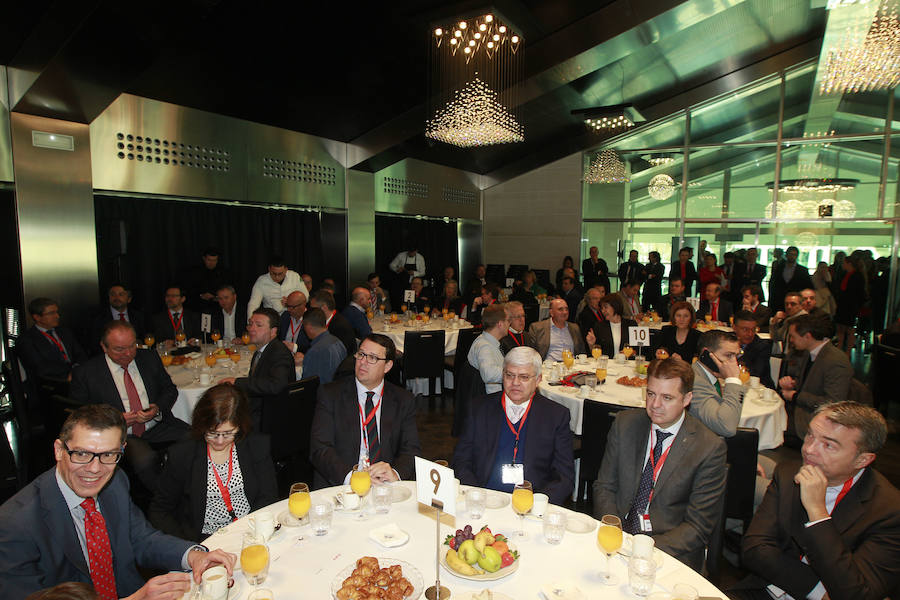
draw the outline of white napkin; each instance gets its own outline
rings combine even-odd
[[[370,539],[383,546],[389,548],[397,547],[406,543],[409,539],[409,534],[404,531],[395,523],[390,524],[374,529],[369,532]]]
[[[546,584],[541,587],[541,592],[546,600],[586,600],[587,596],[578,588],[574,584],[566,582],[557,582],[550,584]]]

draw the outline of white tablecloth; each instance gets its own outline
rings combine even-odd
[[[393,505],[389,515],[372,515],[367,521],[357,522],[353,515],[335,512],[331,530],[326,536],[315,536],[309,526],[294,528],[283,527],[269,541],[271,561],[267,579],[260,587],[272,589],[275,599],[312,598],[323,600],[331,598],[331,586],[338,573],[361,557],[368,556],[396,559],[408,562],[421,573],[425,588],[434,584],[436,542],[433,509],[419,508],[416,498],[414,482],[402,482],[413,491],[409,499]],[[605,557],[597,545],[595,529],[582,535],[566,532],[561,544],[554,546],[544,542],[540,520],[525,519],[526,540],[516,543],[521,562],[518,570],[505,578],[491,582],[465,580],[440,568],[440,583],[449,588],[453,598],[467,598],[467,593],[487,588],[519,600],[542,598],[538,593],[542,586],[559,582],[577,586],[589,598],[632,599],[627,583],[627,565],[623,557],[616,555],[611,562],[612,571],[619,579],[619,585],[605,586],[600,583],[600,572],[605,566]],[[694,571],[666,554],[662,566],[657,573],[655,592],[670,591],[675,583],[686,583],[697,589],[700,595],[725,598],[724,594]],[[454,521],[446,514],[442,520],[442,536],[470,523],[476,531],[483,524],[489,525],[493,532],[513,536],[517,528],[518,519],[508,504],[503,508],[486,510],[484,517],[477,521],[469,520],[464,513]],[[387,549],[368,538],[368,531],[394,522],[410,535],[410,540],[400,547]],[[240,552],[240,533],[248,528],[246,517],[204,541],[209,548],[222,547],[228,551]],[[335,496],[336,487],[312,492],[313,503]],[[237,570],[234,577],[244,589],[238,600],[246,600],[249,587],[243,574]],[[286,510],[287,502],[283,500],[267,508],[276,515]],[[585,514],[577,517],[589,519]],[[441,546],[444,555],[447,547]]]
[[[739,426],[759,429],[759,450],[776,448],[783,443],[783,437],[787,424],[787,416],[783,402],[765,403],[760,398],[760,394],[755,390],[750,390],[745,394]],[[642,388],[624,386],[616,383],[616,379],[624,375],[632,378],[635,374],[632,360],[625,365],[616,364],[613,360],[609,360],[606,383],[602,385],[600,391],[591,393],[590,400],[632,407],[644,407]],[[549,385],[548,369],[544,369],[540,390],[542,395],[570,409],[570,428],[577,436],[582,433],[584,401],[577,388]],[[595,367],[594,359],[588,359],[587,365],[574,365],[575,370],[593,371]]]

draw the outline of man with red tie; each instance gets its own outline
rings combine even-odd
[[[731,303],[727,300],[721,297],[722,287],[716,283],[709,283],[706,287],[704,294],[706,298],[700,304],[698,315],[698,319],[704,319],[706,315],[710,315],[712,321],[728,323],[733,314],[733,308]]]
[[[101,306],[93,320],[91,330],[91,337],[88,343],[87,351],[92,356],[100,352],[99,341],[104,326],[111,320],[120,320],[127,321],[133,325],[139,338],[145,333],[145,325],[144,316],[142,312],[130,306],[132,299],[132,292],[125,284],[115,283],[108,288],[108,306]]]
[[[34,323],[18,340],[17,350],[30,376],[42,383],[49,383],[55,387],[62,383],[61,393],[65,393],[65,383],[71,380],[72,367],[87,360],[87,356],[71,331],[67,328],[60,326],[60,311],[58,303],[54,300],[42,297],[33,299],[28,307]]]
[[[0,508],[0,599],[19,599],[45,588],[69,581],[91,584],[100,600],[151,600],[180,597],[191,589],[190,573],[172,572],[145,581],[137,567],[164,571],[192,571],[196,584],[207,568],[221,563],[231,575],[236,556],[220,550],[209,552],[205,547],[156,531],[130,499],[127,477],[116,469],[126,443],[126,424],[120,411],[105,405],[92,405],[78,408],[67,418],[53,446],[57,465],[40,475]]]
[[[172,346],[179,332],[185,334],[187,341],[200,336],[200,315],[184,307],[185,298],[184,291],[181,287],[175,285],[167,288],[165,294],[166,311],[153,315],[150,328],[158,342],[165,342],[167,346]]]

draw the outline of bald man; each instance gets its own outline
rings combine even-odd
[[[370,289],[362,286],[358,286],[353,289],[351,295],[351,302],[342,310],[342,315],[349,321],[353,328],[357,339],[363,339],[372,332],[366,314],[367,308],[371,306],[371,301],[372,293]]]
[[[550,319],[536,322],[530,326],[526,339],[526,344],[538,351],[542,359],[562,360],[561,355],[563,350],[569,350],[576,354],[586,353],[585,340],[578,325],[567,321],[569,312],[568,306],[565,300],[557,298],[550,301]],[[592,330],[586,336],[587,343],[592,345],[596,342],[596,338]]]

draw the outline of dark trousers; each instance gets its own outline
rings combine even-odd
[[[173,443],[187,439],[190,435],[190,428],[179,419],[161,421],[141,436],[128,435],[125,451],[125,459],[143,485],[151,492],[155,492],[158,478],[162,467],[162,457],[161,452]]]

